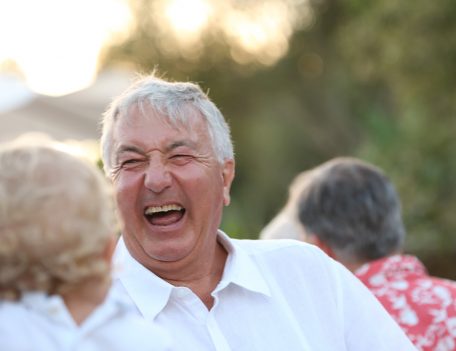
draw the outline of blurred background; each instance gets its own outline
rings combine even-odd
[[[408,232],[407,251],[419,256],[433,274],[456,279],[456,72],[456,2],[452,0],[428,1],[356,0],[16,0],[0,0],[0,141],[8,140],[24,132],[37,131],[89,150],[96,160],[100,115],[112,98],[126,88],[137,72],[147,73],[155,69],[160,75],[172,80],[190,80],[199,83],[219,107],[231,125],[237,160],[237,175],[233,186],[232,203],[226,210],[222,228],[234,237],[257,239],[259,231],[285,204],[289,182],[300,172],[336,156],[352,155],[373,163],[384,169],[395,184],[402,198],[404,216]]]

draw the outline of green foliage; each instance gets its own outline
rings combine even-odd
[[[405,221],[409,233],[407,249],[426,257],[441,255],[453,255],[456,251],[456,217],[451,214],[456,211],[455,191],[456,160],[453,155],[456,148],[456,102],[454,98],[456,91],[456,3],[448,0],[433,2],[426,1],[402,2],[385,0],[372,2],[348,1],[344,22],[337,34],[340,52],[350,66],[354,79],[366,87],[376,85],[388,93],[389,99],[382,104],[380,114],[367,106],[363,107],[364,142],[360,144],[358,155],[384,168],[394,181],[402,197]],[[366,101],[370,101],[370,95],[365,95]]]
[[[367,2],[350,1],[345,11],[345,20],[337,34],[340,50],[351,63],[351,67],[357,76],[368,82],[375,80],[384,81],[401,103],[413,104],[418,101],[434,109],[437,103],[449,113],[454,112],[454,103],[447,97],[454,96],[455,90],[454,79],[456,71],[456,35],[456,3],[450,0],[432,1],[419,0],[411,2],[403,2],[388,0]],[[357,10],[355,15],[351,14],[353,8]]]
[[[312,27],[296,31],[290,41],[288,55],[273,66],[263,66],[253,63],[242,65],[233,61],[229,45],[217,31],[205,34],[199,43],[197,56],[170,47],[174,44],[165,42],[158,26],[148,15],[152,1],[136,0],[138,27],[123,45],[110,50],[105,64],[120,61],[132,62],[139,70],[146,71],[156,68],[170,78],[196,81],[201,84],[225,115],[231,126],[237,157],[237,173],[233,187],[231,206],[226,211],[223,227],[231,236],[256,238],[259,231],[285,203],[289,183],[297,173],[335,156],[354,155],[378,165],[391,177],[402,197],[404,216],[408,230],[407,251],[424,255],[431,262],[432,257],[454,254],[456,250],[456,180],[456,118],[456,3],[452,0],[430,1],[426,0],[404,1],[382,0],[312,1],[315,21]]]

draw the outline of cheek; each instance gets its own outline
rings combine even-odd
[[[224,189],[222,178],[217,174],[209,174],[205,173],[193,179],[191,183],[189,181],[187,188],[193,194],[193,198],[197,199],[201,203],[200,206],[207,207],[212,207],[217,204],[222,204],[225,202]]]
[[[196,198],[200,198],[210,196],[214,196],[220,186],[219,182],[215,179],[215,175],[207,172],[203,169],[195,169],[189,168],[184,172],[180,173],[178,177],[180,181],[180,183],[184,185],[188,192],[194,194]]]
[[[114,189],[118,206],[120,208],[130,205],[135,199],[138,195],[141,185],[141,176],[134,174],[121,174],[118,178],[114,183]]]

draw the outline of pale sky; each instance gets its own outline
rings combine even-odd
[[[108,41],[120,37],[128,28],[131,19],[131,15],[125,0],[0,0],[0,66],[7,60],[14,60],[26,78],[26,82],[30,89],[41,94],[56,95],[63,95],[87,87],[93,80],[96,72],[98,59],[102,45]]]

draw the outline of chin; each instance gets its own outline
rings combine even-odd
[[[164,248],[158,251],[156,247],[155,246],[154,250],[150,250],[149,253],[149,257],[150,257],[157,261],[164,262],[177,262],[182,260],[186,257],[188,256],[188,251],[181,248]]]

